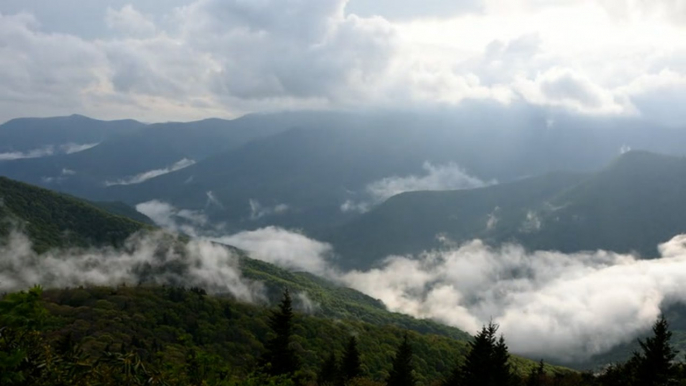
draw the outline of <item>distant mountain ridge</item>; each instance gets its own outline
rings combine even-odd
[[[504,184],[465,191],[409,192],[393,197],[373,210],[344,225],[323,231],[317,236],[333,244],[347,266],[368,267],[389,255],[414,254],[443,246],[437,236],[444,236],[458,244],[478,237],[494,245],[509,242],[519,243],[531,250],[558,250],[564,252],[604,249],[622,253],[636,252],[649,258],[657,256],[656,245],[686,231],[686,208],[682,203],[686,193],[686,158],[633,151],[621,156],[600,172],[588,174],[555,173]]]
[[[516,112],[487,108],[476,116],[460,112],[292,112],[248,115],[231,121],[212,119],[186,123],[134,124],[135,128],[105,139],[95,147],[75,153],[41,158],[0,161],[0,175],[96,201],[120,201],[132,206],[151,200],[164,201],[178,208],[202,212],[211,222],[224,224],[227,233],[273,226],[300,229],[309,234],[339,243],[345,256],[348,236],[330,236],[334,229],[358,218],[364,210],[372,209],[390,195],[370,198],[369,186],[380,182],[433,180],[432,187],[418,184],[389,191],[457,189],[461,186],[443,186],[427,167],[451,168],[475,181],[506,183],[554,172],[590,173],[603,167],[620,153],[632,148],[683,156],[686,131],[657,127],[637,119],[584,118],[559,115],[553,120],[544,112]],[[485,232],[473,230],[455,237],[477,236],[495,240],[514,239],[533,246],[551,247],[534,232],[526,236],[517,231],[524,220],[503,214],[493,213],[493,222],[501,218],[495,230]],[[539,208],[531,204],[523,215],[529,215],[532,226],[550,211],[544,206]],[[58,122],[91,122],[86,117],[54,118]],[[18,132],[6,128],[26,121],[16,120],[0,126],[0,133]],[[641,254],[654,251],[645,246],[645,240],[640,246]],[[605,244],[582,241],[584,248]],[[486,214],[480,213],[479,227],[486,223]],[[551,196],[546,198],[555,207],[561,205]],[[352,259],[367,260],[367,251]],[[41,125],[48,125],[52,119],[40,119]],[[554,243],[563,243],[562,236],[556,235]],[[414,250],[429,244],[423,241]],[[368,250],[378,248],[373,242]]]

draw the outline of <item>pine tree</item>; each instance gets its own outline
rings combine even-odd
[[[501,335],[493,349],[491,360],[492,371],[491,384],[493,385],[503,386],[512,385],[514,378],[509,361],[510,357],[507,345],[506,345],[504,337]]]
[[[544,367],[544,363],[542,359],[536,368],[532,369],[528,376],[526,386],[543,386],[543,381],[545,374]]]
[[[320,386],[333,386],[336,382],[339,377],[339,371],[338,360],[336,356],[335,352],[332,351],[322,364],[322,365],[317,375],[317,384]]]
[[[412,357],[413,357],[412,349],[409,343],[407,334],[405,335],[402,342],[397,351],[393,360],[392,368],[386,382],[386,386],[413,386],[416,382],[416,381],[413,371]]]
[[[635,353],[632,360],[635,364],[635,384],[643,386],[658,386],[667,385],[674,377],[676,372],[676,368],[673,361],[678,353],[670,344],[672,334],[669,330],[669,323],[661,316],[656,322],[652,328],[654,336],[648,338],[644,341],[639,340],[642,351],[641,353]]]
[[[444,383],[445,386],[505,386],[510,384],[515,380],[509,364],[509,353],[504,338],[496,339],[496,335],[498,328],[497,324],[490,323],[479,332],[469,344],[470,351],[461,365],[457,365],[449,377]]]
[[[283,298],[277,310],[273,312],[269,319],[269,326],[272,330],[275,336],[267,342],[265,346],[267,351],[262,357],[261,364],[266,367],[268,374],[275,375],[293,374],[299,369],[299,361],[294,350],[290,346],[290,339],[292,334],[294,313],[293,315],[292,303],[289,291],[286,289],[283,294]]]
[[[341,376],[344,384],[355,378],[360,376],[362,373],[360,355],[357,345],[357,340],[353,335],[349,340],[343,355],[341,366]]]

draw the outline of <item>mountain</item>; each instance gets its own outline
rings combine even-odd
[[[232,230],[252,229],[270,225],[299,228],[311,232],[352,220],[363,207],[373,207],[388,196],[377,197],[370,193],[370,185],[386,181],[419,181],[406,189],[430,188],[440,190],[472,187],[497,181],[508,182],[556,171],[587,172],[598,170],[618,155],[622,149],[642,149],[680,155],[684,150],[675,144],[686,141],[686,132],[654,127],[644,122],[628,120],[611,121],[561,117],[550,128],[543,116],[532,116],[520,121],[485,117],[481,120],[468,119],[458,113],[428,114],[409,112],[377,113],[320,113],[304,113],[288,121],[279,114],[250,117],[257,127],[268,121],[284,129],[278,133],[251,141],[239,147],[218,153],[191,166],[135,185],[108,187],[96,199],[124,201],[132,205],[154,199],[166,201],[179,208],[204,211],[213,221],[225,223]],[[464,181],[441,181],[438,169],[462,176]],[[346,202],[354,204],[344,211]]]
[[[414,254],[444,246],[438,236],[443,235],[456,243],[478,238],[495,241],[494,236],[498,235],[498,240],[509,240],[508,236],[500,236],[499,229],[516,228],[524,222],[531,208],[538,208],[561,191],[572,187],[584,180],[585,174],[565,173],[552,173],[537,177],[476,189],[449,191],[424,191],[403,193],[392,197],[374,209],[343,225],[322,230],[316,234],[318,238],[331,243],[343,258],[339,259],[340,264],[350,268],[369,267],[388,255]]]
[[[33,156],[47,155],[51,153],[58,154],[63,154],[77,149],[78,145],[94,145],[114,136],[131,133],[145,125],[133,120],[101,121],[78,115],[72,115],[65,117],[43,118],[21,118],[8,121],[0,126],[0,161],[29,155],[33,152]]]
[[[76,198],[5,178],[0,176],[0,235],[5,237],[13,230],[25,231],[33,243],[33,248],[40,252],[53,248],[69,246],[77,246],[81,247],[109,245],[121,245],[131,234],[147,227],[146,225]],[[115,212],[121,213],[122,209],[120,206]],[[112,204],[103,204],[106,208]]]
[[[446,189],[469,188],[494,181],[507,182],[560,170],[587,172],[598,169],[611,160],[623,149],[641,149],[671,154],[684,154],[679,144],[686,142],[686,131],[658,127],[638,119],[573,117],[562,113],[512,108],[505,110],[490,105],[447,111],[321,112],[289,112],[250,115],[229,121],[214,119],[184,123],[165,123],[146,125],[129,121],[136,129],[106,131],[118,134],[103,138],[79,136],[90,125],[100,125],[104,123],[79,116],[36,120],[15,120],[3,125],[7,144],[22,143],[21,133],[34,122],[69,133],[69,140],[79,144],[98,139],[99,145],[76,153],[0,162],[0,175],[98,201],[122,201],[132,205],[154,199],[166,201],[182,209],[201,210],[213,221],[227,224],[229,230],[252,229],[270,225],[298,228],[311,232],[344,223],[356,217],[360,210],[372,207],[403,189]],[[380,195],[370,193],[371,185],[390,181],[417,182]],[[47,136],[39,143],[57,146],[63,139]],[[450,173],[457,181],[446,182],[440,171]],[[40,138],[44,132],[34,130],[30,136]]]
[[[247,377],[256,367],[269,335],[269,308],[235,301],[229,298],[206,295],[201,289],[138,286],[113,288],[99,287],[47,290],[42,294],[43,303],[53,321],[49,333],[59,341],[69,340],[71,346],[80,345],[83,358],[97,358],[107,351],[135,352],[151,365],[162,362],[167,372],[177,374],[186,371],[192,351],[202,364],[203,377],[209,381],[223,372],[238,380]],[[349,318],[333,319],[296,310],[292,346],[301,360],[304,377],[313,379],[325,358],[333,351],[340,356],[351,335],[356,336],[361,357],[363,376],[381,382],[390,370],[393,352],[407,333],[415,355],[414,364],[419,385],[428,385],[446,376],[467,351],[467,343],[443,336],[407,331],[391,325],[373,324]],[[511,362],[516,372],[525,375],[536,366],[536,362],[514,356]],[[568,369],[546,366],[549,372],[571,373]]]
[[[3,161],[0,154],[0,174],[11,178],[88,198],[97,198],[108,185],[134,183],[181,168],[218,153],[239,147],[250,141],[283,130],[281,126],[260,120],[258,125],[252,115],[233,120],[210,119],[185,123],[163,123],[146,125],[133,121],[103,122],[79,116],[53,118],[13,120],[0,127],[0,138],[4,135],[5,143],[22,145],[31,138],[39,138],[30,145],[39,149],[48,146],[56,150],[51,152],[36,153],[34,157]],[[94,146],[77,152],[60,151],[60,144],[67,140],[71,143],[90,144]],[[126,124],[132,128],[116,130],[108,127],[119,127]]]
[[[686,192],[686,159],[644,152],[632,151],[621,156],[600,172],[588,174],[555,173],[472,190],[432,192],[428,191],[404,193],[393,197],[369,212],[343,225],[321,231],[318,237],[331,243],[343,258],[339,260],[348,267],[369,267],[388,255],[414,253],[441,247],[439,234],[458,244],[473,239],[478,238],[495,245],[506,242],[519,243],[531,250],[558,250],[564,252],[604,249],[622,253],[638,252],[645,257],[657,256],[656,246],[678,234],[686,232],[686,209],[680,204]]]

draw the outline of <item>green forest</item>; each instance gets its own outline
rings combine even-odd
[[[640,342],[640,349],[626,362],[612,365],[597,373],[584,373],[510,356],[505,336],[498,335],[498,326],[490,323],[465,343],[445,336],[424,334],[390,325],[380,326],[352,320],[321,318],[294,311],[290,292],[286,288],[277,306],[263,307],[209,295],[203,289],[159,286],[98,287],[45,290],[37,286],[28,291],[5,294],[0,303],[0,381],[2,385],[334,385],[442,385],[479,386],[587,385],[591,386],[636,385],[686,385],[686,366],[674,361],[677,353],[670,344],[671,332],[664,318],[655,322],[652,335]]]

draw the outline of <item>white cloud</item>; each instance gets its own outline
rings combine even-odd
[[[71,154],[76,153],[87,150],[96,146],[100,144],[98,143],[90,143],[82,144],[70,143],[66,143],[68,144],[61,145],[60,148],[65,154]]]
[[[49,145],[34,149],[25,151],[15,151],[0,153],[0,161],[34,158],[38,158],[50,156],[57,154],[72,154],[89,149],[98,145],[99,143],[80,144],[70,143],[59,145]]]
[[[196,161],[185,158],[165,168],[151,170],[129,177],[113,181],[106,181],[105,186],[125,185],[138,184],[159,176],[183,169],[190,166],[194,165]]]
[[[592,114],[614,114],[618,115],[635,113],[635,110],[628,98],[622,98],[614,93],[595,84],[587,78],[569,69],[554,67],[533,79],[520,78],[515,83],[515,89],[522,95],[524,99],[533,104],[563,107],[580,112]]]
[[[513,352],[530,356],[546,356],[569,361],[586,359],[591,355],[604,352],[619,344],[630,341],[648,329],[661,312],[662,307],[686,301],[686,235],[680,235],[659,246],[660,255],[658,259],[643,260],[631,255],[602,251],[567,254],[553,251],[529,252],[519,245],[504,245],[498,248],[489,247],[478,239],[456,246],[447,239],[443,249],[414,256],[389,256],[378,268],[362,271],[340,272],[334,265],[332,246],[309,238],[302,234],[275,227],[269,227],[210,239],[246,250],[252,257],[289,269],[309,272],[333,279],[380,300],[392,311],[405,313],[420,318],[430,318],[474,333],[490,319],[499,324]],[[178,210],[163,203],[153,202],[144,212],[162,224],[174,222]],[[21,276],[21,283],[35,282],[35,270],[25,270]],[[206,265],[202,272],[210,272],[214,265]],[[89,270],[84,278],[93,277]]]
[[[10,152],[0,153],[0,161],[13,160],[31,158],[38,158],[53,155],[54,153],[54,146],[47,146],[42,148],[30,150],[25,152]]]
[[[156,30],[155,24],[148,18],[135,9],[131,4],[127,4],[119,10],[113,9],[108,7],[105,20],[108,27],[116,30],[126,35],[141,36],[150,36],[155,34]]]
[[[402,177],[389,177],[371,183],[365,188],[377,201],[381,201],[403,192],[427,190],[446,190],[469,189],[483,187],[495,183],[495,181],[487,182],[481,180],[466,173],[462,168],[455,164],[451,163],[444,165],[434,165],[428,162],[424,162],[423,167],[425,174],[420,176],[413,175]]]
[[[680,78],[686,76],[684,31],[684,6],[681,0],[592,0],[582,1],[516,0],[505,2],[492,0],[462,2],[458,5],[433,2],[419,6],[361,0],[240,1],[188,0],[183,7],[139,5],[146,11],[118,2],[103,2],[100,8],[112,33],[101,38],[45,32],[36,18],[28,14],[1,14],[0,21],[0,120],[21,115],[41,115],[78,112],[106,117],[133,117],[149,121],[235,115],[252,111],[299,109],[456,105],[470,99],[488,100],[508,105],[516,101],[568,109],[578,114],[613,115],[640,114],[652,120],[673,124],[683,119],[679,109],[658,107],[681,105],[684,84],[667,84],[655,78],[667,70]],[[158,8],[162,14],[147,14]]]
[[[329,244],[323,243],[310,239],[302,234],[276,227],[267,227],[252,231],[244,231],[233,235],[215,238],[215,241],[234,246],[249,252],[251,257],[271,263],[284,268],[308,272],[329,277],[332,271],[331,264],[332,248]]]
[[[177,232],[181,232],[193,236],[197,236],[201,230],[205,228],[209,225],[209,221],[204,212],[185,209],[178,209],[167,203],[156,200],[153,200],[136,205],[136,210],[145,215],[155,222],[159,226]]]
[[[342,279],[351,286],[383,301],[391,310],[425,318],[432,318],[473,332],[490,319],[501,325],[512,351],[532,356],[549,355],[565,360],[582,359],[628,341],[647,329],[659,315],[661,306],[686,301],[686,235],[681,235],[660,246],[661,258],[652,260],[639,260],[632,256],[603,251],[571,254],[541,251],[528,253],[520,246],[508,245],[498,249],[488,247],[479,241],[473,241],[453,250],[427,253],[415,259],[407,257],[389,257],[382,267],[365,272],[349,272]]]
[[[151,283],[184,286],[200,286],[213,293],[227,293],[241,300],[254,301],[263,299],[261,284],[248,281],[241,276],[238,259],[228,249],[208,241],[194,240],[186,243],[181,251],[176,240],[170,235],[159,232],[154,234],[130,236],[122,249],[107,248],[95,249],[69,249],[47,252],[38,256],[33,250],[27,237],[13,232],[7,243],[0,246],[0,291],[24,290],[38,283],[47,288],[57,288],[90,285],[115,286],[125,284]]]
[[[425,162],[422,167],[425,174],[421,175],[411,175],[400,177],[396,176],[388,177],[369,183],[365,188],[364,194],[369,196],[369,200],[365,200],[358,202],[347,200],[340,207],[342,212],[366,212],[374,205],[380,203],[393,196],[404,192],[430,190],[449,190],[470,189],[482,187],[496,183],[496,181],[487,182],[470,175],[463,169],[454,163],[450,163],[442,165],[434,165],[429,162]]]
[[[356,202],[352,200],[347,200],[340,206],[340,210],[345,213],[351,212],[355,212],[364,213],[370,210],[372,204],[365,202]]]
[[[283,214],[289,211],[290,207],[286,204],[278,204],[273,207],[266,207],[262,206],[258,200],[254,199],[249,199],[250,213],[250,219],[254,221],[266,216],[273,215],[278,215]]]

